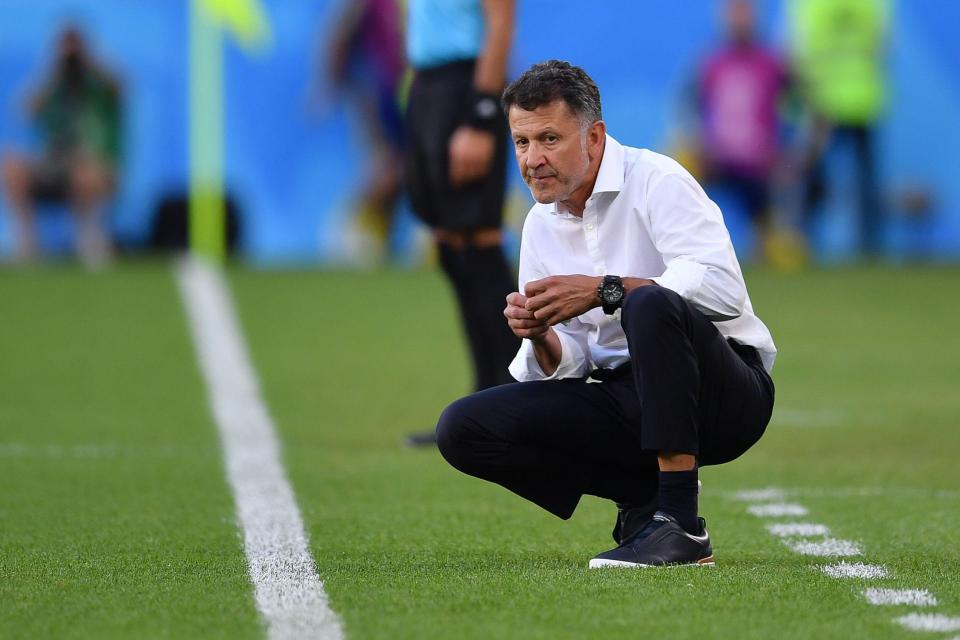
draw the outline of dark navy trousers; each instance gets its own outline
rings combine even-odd
[[[626,297],[621,315],[631,362],[613,370],[602,370],[584,378],[514,383],[483,390],[452,403],[441,415],[437,427],[437,444],[444,458],[460,471],[501,485],[562,518],[570,518],[583,494],[608,498],[620,503],[645,504],[656,497],[659,475],[657,451],[695,454],[700,466],[729,462],[742,454],[761,438],[773,410],[774,386],[755,349],[725,339],[710,320],[672,290],[653,285],[637,288]]]

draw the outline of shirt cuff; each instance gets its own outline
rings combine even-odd
[[[580,370],[585,367],[578,365],[575,355],[577,351],[575,341],[562,331],[556,331],[561,347],[561,359],[555,371],[549,376],[544,373],[536,357],[532,342],[528,339],[524,339],[518,352],[509,367],[509,372],[517,381],[522,382],[537,380],[551,380],[572,377],[579,377],[586,374]]]
[[[701,286],[708,267],[699,263],[680,258],[675,258],[668,263],[662,276],[651,278],[658,285],[671,290],[688,300],[693,300]]]

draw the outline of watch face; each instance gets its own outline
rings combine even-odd
[[[603,298],[606,303],[617,303],[623,297],[623,288],[614,282],[604,284],[603,289]]]

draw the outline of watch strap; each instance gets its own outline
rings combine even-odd
[[[603,312],[608,315],[614,314],[617,309],[621,308],[625,293],[622,278],[614,275],[605,275],[598,288],[598,296],[600,299]],[[619,289],[620,295],[616,300],[610,300],[607,296],[605,291],[612,285]]]

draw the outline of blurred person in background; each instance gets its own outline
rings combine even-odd
[[[399,103],[399,91],[405,71],[405,63],[399,11],[396,0],[348,0],[343,3],[332,33],[327,58],[327,78],[333,89],[350,100],[359,116],[370,154],[369,166],[358,199],[357,230],[363,245],[360,250],[366,260],[375,263],[390,257],[390,231],[401,193],[403,134],[404,125]]]
[[[117,80],[93,58],[82,34],[76,26],[67,26],[59,37],[56,57],[50,74],[28,103],[28,111],[43,148],[35,158],[10,153],[3,160],[3,185],[14,218],[15,260],[25,262],[35,260],[40,252],[35,221],[36,203],[65,202],[69,204],[76,221],[76,250],[81,261],[89,266],[100,266],[110,258],[110,243],[104,227],[105,204],[115,190],[121,143],[121,89]]]
[[[753,223],[764,249],[770,232],[772,178],[780,160],[781,148],[778,108],[788,86],[788,72],[779,56],[758,42],[755,30],[754,6],[751,0],[727,0],[723,6],[723,17],[726,34],[726,41],[706,58],[699,71],[696,86],[697,111],[700,130],[698,160],[701,177],[708,192],[720,189],[736,198]]]
[[[455,292],[473,363],[475,388],[479,390],[513,381],[507,369],[519,342],[502,320],[503,299],[513,290],[513,276],[502,249],[502,225],[506,170],[507,122],[498,102],[505,83],[514,23],[514,0],[408,0],[407,55],[415,74],[410,92],[407,119],[407,143],[404,167],[406,186],[415,214],[431,228],[443,270]],[[415,446],[435,444],[433,431],[409,435],[408,444]]]
[[[789,6],[793,70],[809,114],[808,132],[797,164],[801,170],[803,213],[807,223],[827,193],[824,160],[834,150],[852,148],[856,166],[859,234],[860,249],[866,256],[877,256],[882,249],[883,215],[876,165],[876,127],[882,115],[887,89],[885,63],[889,10],[886,0],[793,0]]]

